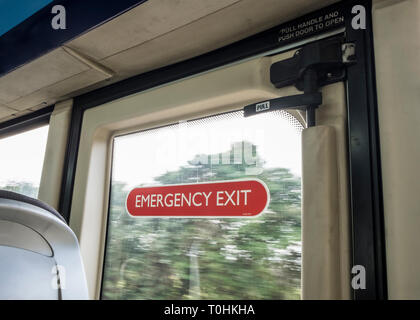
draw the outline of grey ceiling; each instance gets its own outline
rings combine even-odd
[[[309,12],[336,2],[336,0],[208,0],[150,0],[145,3],[129,11],[93,30],[65,44],[65,47],[58,48],[0,78],[0,122],[40,109],[46,106],[122,79],[199,55],[239,40]]]

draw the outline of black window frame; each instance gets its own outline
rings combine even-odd
[[[363,0],[357,1],[349,0],[337,3],[232,44],[188,60],[145,73],[75,97],[73,107],[62,181],[59,210],[66,220],[69,221],[80,137],[84,111],[116,99],[235,62],[247,58],[281,48],[286,44],[278,42],[278,35],[280,28],[338,9],[344,14],[344,35],[346,42],[355,43],[357,63],[347,68],[347,87],[349,167],[352,247],[351,267],[355,265],[363,265],[366,270],[366,289],[352,291],[354,300],[374,299],[388,299],[387,288],[385,248],[383,202],[377,105],[371,10],[372,6],[371,0]],[[351,10],[354,5],[363,5],[366,9],[366,17],[367,29],[354,30],[351,25],[352,15]],[[298,40],[305,40],[304,36]],[[287,50],[293,49],[290,45]]]
[[[34,129],[49,124],[50,118],[54,108],[54,105],[52,105],[36,111],[25,115],[8,120],[0,123],[0,139]]]

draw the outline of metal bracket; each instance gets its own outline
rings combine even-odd
[[[270,68],[270,82],[277,88],[293,85],[300,91],[304,91],[304,94],[279,98],[254,104],[249,105],[244,108],[244,116],[250,116],[262,112],[285,109],[301,109],[306,111],[307,125],[309,127],[315,125],[315,109],[322,104],[322,95],[318,90],[321,86],[344,80],[345,78],[346,65],[356,63],[355,52],[355,45],[352,43],[343,43],[342,38],[338,37],[309,44],[296,51],[293,57],[272,64]]]

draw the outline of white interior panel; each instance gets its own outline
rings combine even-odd
[[[420,0],[406,0],[404,1],[382,1],[375,6],[373,11],[375,55],[376,63],[380,139],[385,222],[386,250],[388,285],[388,294],[390,299],[420,299],[420,278],[417,273],[420,268],[420,239],[419,235],[420,215],[420,208],[418,200],[418,193],[420,189],[419,169],[420,159],[420,146],[419,142],[420,124],[420,66],[419,62],[420,52]]]

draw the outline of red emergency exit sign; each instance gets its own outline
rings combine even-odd
[[[135,188],[129,192],[126,201],[126,209],[129,214],[136,217],[244,217],[257,216],[267,208],[270,197],[268,189],[263,181],[256,179],[248,180],[221,181],[215,182],[162,186]]]

